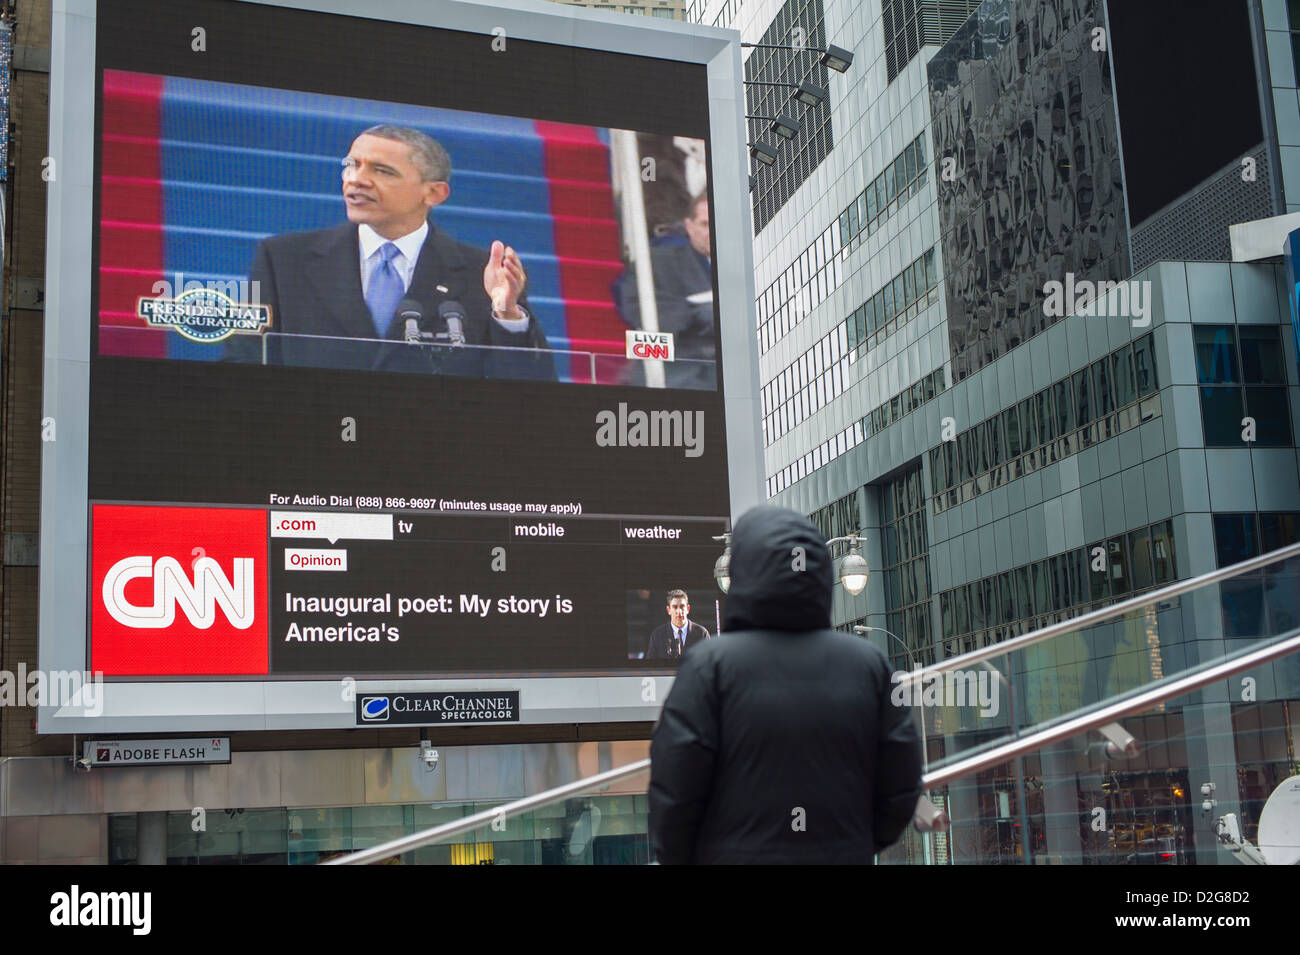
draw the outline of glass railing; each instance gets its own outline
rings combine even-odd
[[[1300,655],[1287,656],[1180,693],[1175,690],[1277,645],[1300,631],[1300,545],[1293,546],[951,659],[909,674],[898,690],[923,722],[929,779],[1033,736],[1040,738],[1136,700],[1156,700],[1137,715],[1130,713],[1108,737],[1096,731],[1070,735],[997,764],[987,764],[930,793],[934,803],[952,822],[947,834],[909,832],[881,861],[952,863],[1061,862],[1090,864],[1223,862],[1212,828],[1202,824],[1200,786],[1205,782],[1232,793],[1231,802],[1248,801],[1300,770],[1296,760],[1300,707]],[[1238,739],[1238,726],[1254,726],[1256,737]]]
[[[1295,545],[896,678],[896,704],[913,706],[925,729],[926,771],[916,824],[877,860],[887,864],[1231,864],[1247,855],[1225,832],[1251,846],[1260,840],[1260,819],[1270,792],[1300,771],[1300,545]],[[595,846],[613,813],[599,791],[643,778],[650,761],[644,760],[332,860],[334,864],[358,864],[400,857],[402,861],[449,861],[427,849],[448,842],[461,846],[508,841],[512,826],[557,827],[569,855],[548,861],[602,862]],[[634,811],[624,815],[619,847],[627,862],[647,861],[651,850]]]

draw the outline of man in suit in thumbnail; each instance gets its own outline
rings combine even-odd
[[[651,258],[659,331],[673,333],[676,360],[665,363],[665,387],[704,390],[717,389],[716,328],[713,294],[710,220],[708,198],[706,190],[693,197],[687,217],[681,223],[685,237],[671,236],[651,246]],[[630,268],[615,284],[616,303],[625,322],[633,329],[642,328],[635,272]],[[643,384],[641,369],[636,367],[637,381],[629,383]],[[705,360],[687,362],[682,359]]]
[[[644,659],[677,660],[696,643],[708,639],[710,635],[706,628],[689,620],[690,605],[687,594],[681,590],[668,591],[666,607],[670,622],[660,626],[651,633]]]
[[[330,229],[272,236],[259,244],[248,278],[260,283],[261,303],[271,307],[271,333],[324,337],[267,339],[266,363],[320,367],[450,374],[474,377],[553,379],[556,373],[546,338],[524,300],[525,273],[515,250],[497,239],[488,251],[453,239],[429,221],[429,212],[450,197],[450,159],[440,143],[416,129],[378,124],[358,135],[342,165],[342,191],[348,222]],[[408,299],[420,303],[420,331],[447,336],[448,322],[438,309],[448,302],[459,306],[465,346],[505,346],[528,350],[499,352],[473,348],[424,348],[404,345],[407,323],[399,313],[399,304]],[[264,343],[253,335],[231,338],[227,358],[260,364]],[[383,340],[387,342],[338,341],[331,338]]]

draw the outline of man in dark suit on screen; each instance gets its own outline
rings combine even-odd
[[[681,590],[668,591],[667,611],[669,616],[669,623],[660,626],[651,633],[644,659],[678,660],[689,648],[711,636],[706,628],[689,620],[690,605],[687,594]]]
[[[270,237],[259,244],[249,277],[260,285],[260,303],[271,307],[271,332],[308,338],[234,336],[226,357],[245,362],[502,378],[554,379],[556,373],[546,338],[524,300],[525,273],[515,250],[498,240],[487,251],[456,240],[437,229],[427,216],[450,196],[450,159],[440,143],[423,133],[406,127],[382,125],[369,128],[356,138],[342,164],[342,190],[348,222],[335,228]],[[449,345],[452,337],[446,313],[460,318],[465,346],[505,346],[519,351],[500,351],[471,347],[422,347],[405,344],[411,302],[419,303],[419,330]]]
[[[664,363],[665,387],[704,390],[717,388],[716,355],[716,327],[713,294],[709,208],[707,190],[693,198],[688,216],[682,222],[684,241],[671,234],[650,249],[659,331],[673,333],[676,360]],[[615,284],[616,303],[625,322],[633,329],[643,328],[635,272],[630,268]],[[644,384],[640,368],[636,366],[634,384]]]

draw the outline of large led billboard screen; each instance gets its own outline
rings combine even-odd
[[[717,631],[722,599],[711,574],[733,511],[758,502],[759,466],[747,222],[736,170],[744,167],[735,36],[521,1],[518,5],[369,3],[303,4],[199,0],[84,0],[56,18],[51,142],[60,171],[51,191],[45,412],[56,433],[43,447],[41,666],[104,675],[96,716],[72,706],[41,708],[41,732],[347,727],[379,722],[567,722],[653,719],[682,651]]]

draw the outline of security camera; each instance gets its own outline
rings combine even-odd
[[[1137,756],[1141,748],[1137,740],[1118,723],[1109,723],[1098,730],[1106,739],[1105,753],[1108,759],[1115,760],[1129,759]]]
[[[435,769],[439,761],[439,753],[426,738],[420,741],[420,757],[430,772]]]
[[[92,760],[82,757],[74,761],[74,771],[90,772],[93,766]]]

